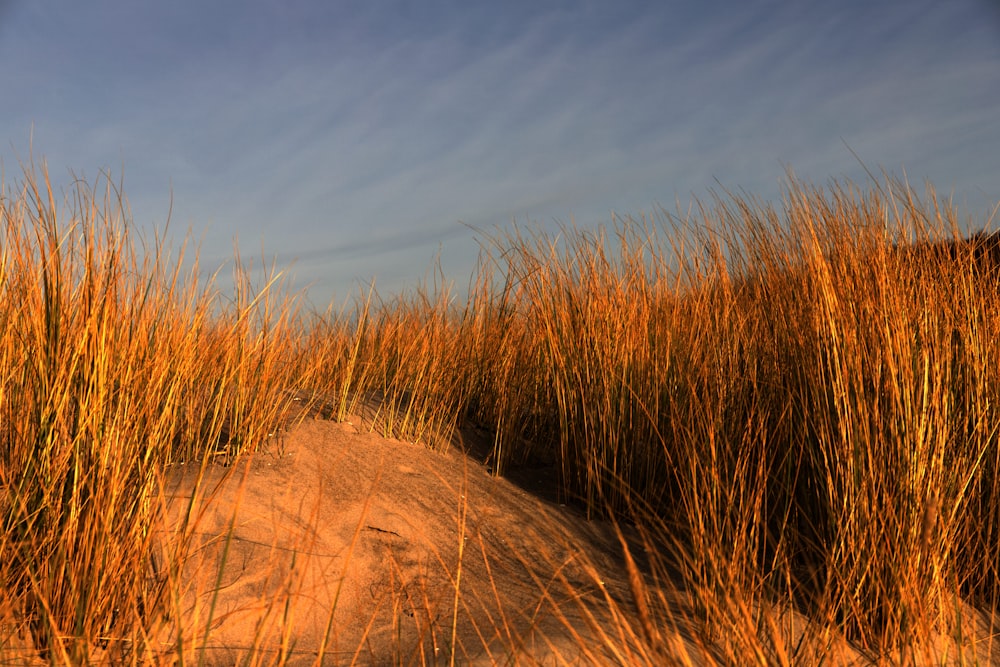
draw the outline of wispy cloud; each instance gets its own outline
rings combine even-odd
[[[173,187],[175,222],[208,225],[205,254],[225,256],[234,235],[283,259],[300,258],[297,270],[333,290],[349,289],[353,279],[369,275],[420,276],[439,243],[449,265],[465,271],[476,253],[472,235],[459,221],[484,228],[518,218],[595,221],[705,192],[718,181],[771,196],[787,165],[811,179],[864,175],[845,143],[873,166],[907,170],[966,193],[989,191],[1000,179],[993,148],[1000,143],[1000,29],[985,4],[973,0],[795,5],[780,2],[652,3],[495,3],[474,8],[443,2],[403,4],[296,3],[280,10],[268,3],[165,4],[123,8],[106,1],[71,10],[43,0],[10,9],[0,57],[25,65],[9,73],[0,118],[0,138],[22,147],[33,122],[37,149],[54,164],[83,169],[123,165],[135,212],[142,218],[163,216]]]

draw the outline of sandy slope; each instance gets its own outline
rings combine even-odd
[[[173,537],[164,542],[176,548],[181,518],[190,510],[191,556],[180,577],[186,593],[179,603],[186,644],[206,647],[210,663],[231,664],[255,648],[272,657],[289,650],[294,663],[312,663],[322,649],[328,664],[449,663],[453,644],[457,663],[602,663],[623,661],[627,656],[610,654],[597,637],[611,628],[606,594],[626,604],[629,597],[617,540],[607,524],[588,521],[505,480],[490,477],[484,467],[460,452],[441,454],[416,445],[385,439],[352,425],[307,419],[283,439],[282,447],[231,469],[209,467],[193,504],[190,500],[198,473],[192,465],[172,468],[168,495]],[[164,628],[164,641],[176,636],[177,626]]]

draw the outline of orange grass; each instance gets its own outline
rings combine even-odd
[[[290,303],[282,303],[275,314],[270,290],[252,294],[239,274],[236,302],[217,315],[218,295],[208,286],[198,286],[196,258],[185,270],[183,252],[171,262],[158,237],[148,249],[132,230],[119,187],[106,177],[93,185],[77,182],[65,203],[57,203],[45,173],[30,165],[23,181],[4,187],[0,209],[0,515],[4,530],[0,545],[0,606],[13,611],[39,652],[57,662],[84,662],[112,625],[137,633],[159,600],[158,582],[152,580],[149,540],[158,473],[174,460],[230,459],[261,444],[281,426],[287,410],[293,368],[288,364]]]
[[[492,235],[463,304],[439,286],[383,300],[372,289],[342,311],[305,315],[273,270],[258,290],[237,257],[235,295],[225,301],[211,283],[198,282],[197,258],[171,257],[162,239],[137,238],[119,187],[109,179],[75,185],[66,202],[56,202],[45,172],[29,164],[23,180],[3,189],[0,211],[0,601],[5,634],[23,637],[50,662],[88,662],[111,630],[141,649],[177,582],[154,571],[150,533],[158,477],[171,461],[229,462],[264,445],[301,410],[297,397],[333,420],[367,409],[373,430],[445,449],[461,425],[476,423],[495,434],[490,464],[499,472],[540,462],[557,463],[561,496],[636,532],[638,543],[621,540],[629,585],[624,597],[605,592],[600,614],[582,601],[574,618],[588,618],[584,654],[644,663],[793,664],[834,660],[840,643],[872,662],[978,660],[968,637],[941,641],[966,630],[967,602],[985,613],[1000,612],[1000,262],[985,246],[961,241],[956,212],[929,191],[925,199],[892,179],[864,190],[847,183],[820,189],[793,180],[779,206],[727,193],[691,214],[618,219],[606,230],[561,229],[558,236],[516,227]],[[538,584],[565,593],[577,583],[559,579]],[[455,569],[453,614],[460,608],[461,569]],[[701,655],[691,657],[677,637],[690,634]],[[504,614],[498,613],[496,636],[511,636]]]

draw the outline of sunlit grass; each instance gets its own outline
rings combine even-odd
[[[4,608],[13,609],[40,652],[56,661],[86,662],[90,651],[113,626],[135,630],[157,606],[157,582],[151,581],[150,532],[157,478],[164,465],[180,460],[230,459],[259,445],[283,423],[288,399],[289,303],[281,304],[282,314],[272,317],[269,293],[249,294],[241,282],[236,303],[219,316],[212,286],[197,285],[197,260],[184,270],[183,254],[171,262],[157,240],[145,248],[125,217],[126,207],[115,184],[106,178],[92,185],[77,183],[65,202],[57,202],[44,173],[28,167],[24,180],[4,187],[0,223],[0,481],[4,535],[0,545],[0,594]]]
[[[308,314],[272,270],[258,285],[236,257],[236,287],[229,299],[198,277],[197,257],[170,256],[164,239],[137,237],[119,187],[108,179],[75,185],[66,201],[56,200],[43,169],[27,166],[23,179],[4,188],[0,208],[0,453],[0,628],[52,663],[93,661],[111,636],[132,646],[131,656],[170,659],[152,638],[177,606],[180,564],[166,572],[154,561],[152,531],[163,472],[170,463],[230,464],[247,452],[279,444],[274,436],[309,409],[336,421],[361,412],[378,433],[445,449],[461,426],[476,423],[494,436],[490,466],[501,474],[518,466],[556,463],[561,497],[637,536],[622,543],[628,595],[604,593],[602,613],[582,603],[565,623],[595,663],[610,656],[633,663],[717,661],[722,664],[832,662],[841,641],[872,661],[942,662],[971,608],[1000,612],[1000,241],[991,235],[961,242],[956,213],[929,192],[924,200],[898,182],[820,189],[793,181],[779,206],[727,193],[692,215],[618,220],[606,230],[561,229],[558,236],[512,226],[487,242],[464,302],[437,285],[387,299],[367,289],[348,308]],[[461,600],[460,570],[455,572],[451,640]],[[692,634],[700,656],[685,654],[683,633]],[[543,591],[575,584],[559,579],[538,582]],[[578,634],[571,617],[585,619],[589,631]],[[197,627],[176,635],[198,642]]]

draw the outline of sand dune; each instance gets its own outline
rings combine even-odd
[[[339,424],[307,418],[271,450],[233,468],[208,467],[192,502],[198,471],[194,465],[171,468],[168,488],[169,528],[164,534],[164,564],[183,542],[183,517],[188,515],[188,558],[180,575],[184,592],[179,618],[162,630],[165,645],[181,637],[191,651],[203,650],[212,664],[231,664],[252,653],[276,657],[284,650],[295,664],[313,662],[321,652],[329,664],[449,663],[454,645],[456,663],[583,664],[619,661],[600,640],[607,632],[616,637],[608,599],[628,605],[628,588],[617,538],[608,523],[587,521],[573,511],[537,497],[509,481],[490,476],[484,466],[459,451],[443,454],[361,430],[357,419]]]

